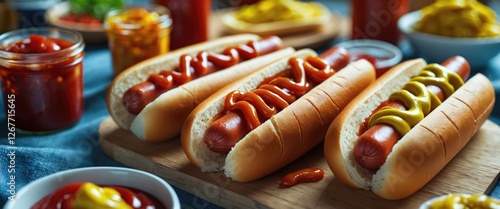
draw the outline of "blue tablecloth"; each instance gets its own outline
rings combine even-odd
[[[94,166],[123,166],[103,153],[99,146],[97,129],[100,123],[109,116],[105,101],[105,93],[112,78],[110,55],[106,45],[88,45],[85,50],[86,54],[84,61],[84,88],[85,106],[84,113],[80,121],[73,127],[53,134],[42,136],[27,136],[16,133],[15,146],[8,146],[6,116],[4,111],[3,101],[0,105],[0,149],[0,202],[3,206],[9,195],[9,175],[15,175],[15,191],[18,191],[27,184],[41,177],[57,172],[74,168]],[[482,72],[491,79],[495,86],[496,96],[500,99],[500,56],[497,56]],[[176,188],[184,208],[216,208],[218,207]],[[335,1],[329,7],[345,15],[348,5],[343,1]],[[490,119],[500,125],[500,107],[498,102]],[[415,56],[406,44],[405,52],[406,58]],[[500,198],[500,184],[490,195]],[[15,161],[10,161],[7,154],[15,150]],[[15,173],[9,171],[9,166],[15,166]],[[340,40],[337,40],[329,44],[333,45]]]

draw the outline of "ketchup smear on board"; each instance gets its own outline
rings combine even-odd
[[[16,115],[16,127],[21,130],[27,131],[40,132],[53,131],[67,127],[77,122],[81,116],[83,111],[83,97],[82,60],[85,53],[81,52],[74,54],[75,50],[64,50],[76,44],[62,39],[45,37],[41,35],[31,34],[28,38],[14,41],[0,47],[0,50],[13,53],[12,58],[0,64],[0,74],[3,80],[2,87],[4,99],[8,99],[6,95],[15,95]]]

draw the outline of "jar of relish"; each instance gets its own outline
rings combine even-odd
[[[14,125],[16,132],[31,134],[45,134],[66,128],[78,122],[83,112],[83,88],[82,63],[84,55],[84,44],[82,36],[77,32],[55,28],[26,28],[5,33],[0,36],[0,74],[3,98],[9,117],[9,124]]]
[[[151,5],[143,6],[129,6],[121,9],[110,11],[107,15],[104,25],[108,39],[108,46],[111,53],[114,72],[115,76],[127,68],[143,60],[165,53],[169,51],[170,37],[170,33],[172,22],[167,8],[159,5]]]

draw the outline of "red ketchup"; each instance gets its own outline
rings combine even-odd
[[[49,132],[64,128],[77,122],[81,117],[83,110],[83,90],[82,65],[84,44],[79,35],[80,41],[75,43],[65,39],[46,37],[41,35],[31,34],[27,38],[23,38],[15,33],[3,34],[0,40],[0,75],[2,79],[2,88],[4,101],[8,101],[6,105],[15,105],[15,128],[28,132],[41,133]]]
[[[78,189],[82,189],[84,184],[90,184],[87,182],[79,182],[66,185],[62,187],[56,191],[46,196],[40,200],[34,205],[29,209],[72,209],[75,202],[80,201],[88,201],[86,200],[76,200],[82,197],[77,193],[82,192]],[[135,209],[165,209],[165,206],[156,198],[150,194],[140,190],[128,187],[118,186],[114,186],[104,186],[99,188],[110,188],[114,190],[119,193],[120,198],[129,206]],[[104,194],[100,194],[103,196],[94,196],[94,198],[106,198]],[[99,186],[92,184],[91,183],[91,187],[99,187]],[[110,201],[105,199],[101,199],[104,201]],[[88,208],[93,206],[87,205]],[[93,190],[92,194],[96,194]]]
[[[316,182],[324,178],[324,171],[320,168],[305,168],[293,172],[286,175],[281,179],[280,185],[284,187],[291,187],[301,183],[308,182]]]
[[[173,23],[173,27],[171,33],[171,37],[170,48],[171,50],[209,40],[209,20],[211,12],[211,0],[154,0],[153,2],[164,6],[168,8],[172,17]]]

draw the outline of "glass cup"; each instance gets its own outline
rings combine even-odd
[[[112,58],[114,74],[115,76],[127,68],[139,62],[158,55],[163,54],[169,51],[170,37],[170,33],[172,25],[172,21],[167,8],[160,5],[147,5],[143,6],[128,6],[121,9],[110,11],[107,15],[104,26],[108,37],[108,45]]]
[[[186,46],[209,40],[209,27],[212,4],[212,0],[155,0],[156,3],[165,6],[170,10],[173,21],[173,27],[171,37],[172,41],[170,47],[172,49],[177,49]]]
[[[0,35],[0,75],[4,102],[8,118],[9,128],[13,127],[18,132],[28,134],[45,134],[69,127],[79,120],[83,112],[83,78],[82,74],[84,51],[84,43],[81,34],[77,32],[63,29],[46,27],[48,28],[29,28],[16,30]]]
[[[397,25],[399,18],[408,12],[410,7],[410,0],[351,0],[352,29],[351,34],[351,39],[372,39],[384,41],[392,44],[397,45],[401,37],[401,33],[398,28]]]

